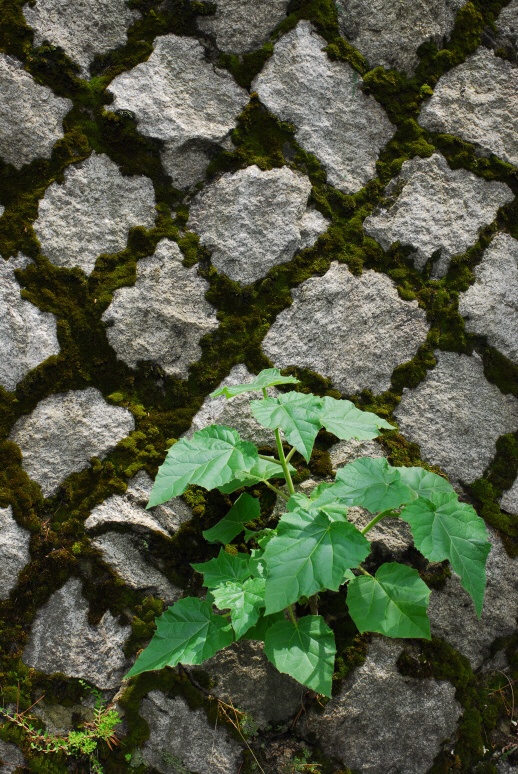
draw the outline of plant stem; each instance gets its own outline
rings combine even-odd
[[[281,466],[282,466],[282,463],[274,457],[270,457],[265,455],[258,454],[259,458],[269,462],[272,462]]]
[[[293,447],[292,448],[286,457],[286,462],[288,463],[291,459],[296,451],[296,449],[297,448]]]
[[[288,612],[290,618],[294,626],[298,627],[298,623],[296,618],[294,614],[292,605],[288,605],[286,609]]]
[[[265,485],[269,488],[279,496],[285,500],[287,501],[290,499],[284,492],[268,482],[269,481],[264,481]]]
[[[361,534],[365,534],[371,529],[380,521],[384,518],[397,515],[397,511],[393,509],[389,509],[380,513],[376,516],[361,530]]]
[[[358,566],[358,568],[362,574],[367,575],[365,576],[373,577],[370,573],[360,566]]]
[[[282,466],[288,489],[290,495],[294,495],[295,491],[293,483],[291,477],[288,465],[285,458],[280,431],[278,428],[274,431],[275,433],[276,443],[280,461]]]

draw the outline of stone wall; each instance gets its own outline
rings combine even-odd
[[[121,746],[100,751],[102,767],[109,772],[227,774],[261,771],[386,774],[507,773],[518,770],[518,737],[511,681],[518,679],[518,207],[518,1],[503,0],[127,0],[4,0],[0,7],[0,702],[23,710],[44,695],[33,710],[53,733],[77,726],[92,703],[85,681],[119,706]],[[339,649],[333,699],[325,703],[273,669],[255,643],[232,646],[198,669],[165,670],[122,684],[122,677],[151,636],[155,615],[198,583],[189,564],[211,557],[200,535],[228,509],[229,499],[195,490],[161,507],[144,510],[154,475],[172,440],[214,421],[236,425],[244,436],[269,444],[239,400],[229,405],[206,397],[224,380],[235,383],[271,364],[287,370],[314,392],[346,397],[398,424],[378,442],[342,444],[322,433],[309,466],[300,461],[297,480],[318,479],[361,454],[386,455],[395,465],[426,464],[445,474],[488,523],[491,537],[486,604],[481,621],[447,565],[426,565],[403,528],[377,528],[373,565],[393,556],[417,568],[432,588],[432,641],[394,641],[356,633],[340,592],[323,598],[324,613],[335,629]],[[87,763],[32,751],[21,730],[6,722],[0,729],[0,772],[90,771]],[[265,512],[274,508],[271,492],[260,495]]]

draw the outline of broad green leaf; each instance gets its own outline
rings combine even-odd
[[[260,546],[264,546],[273,535],[276,531],[271,528],[265,528],[261,530],[250,530],[245,527],[244,534],[244,539],[246,543],[253,538]]]
[[[381,566],[374,577],[363,575],[350,580],[348,586],[347,602],[350,614],[360,632],[377,632],[393,638],[423,638],[430,639],[430,626],[427,612],[430,590],[421,579],[417,571],[407,566],[396,563],[388,563]]]
[[[373,413],[360,410],[351,402],[347,400],[337,400],[328,396],[322,399],[323,404],[320,413],[321,424],[330,432],[339,438],[345,440],[353,439],[366,440],[379,437],[381,428],[392,430],[395,428],[385,420]]]
[[[131,670],[125,677],[131,677],[147,671],[158,670],[166,666],[174,667],[179,663],[194,665],[200,664],[234,641],[234,637],[231,625],[224,617],[213,614],[211,604],[200,599],[188,597],[179,601],[173,606],[168,608],[157,620],[157,629],[147,648],[140,654]]]
[[[207,588],[212,589],[224,583],[232,581],[243,581],[250,577],[252,573],[250,566],[250,557],[246,554],[241,554],[233,555],[228,553],[221,549],[218,557],[204,563],[191,564],[194,570],[204,575],[204,584]]]
[[[239,533],[243,531],[245,524],[259,517],[260,513],[260,502],[246,493],[242,493],[238,498],[224,518],[218,522],[215,526],[202,532],[203,537],[210,542],[219,542],[225,545],[231,542]]]
[[[252,401],[250,405],[253,415],[262,426],[273,430],[281,428],[288,442],[297,449],[304,458],[309,461],[316,436],[321,426],[319,415],[322,399],[315,396],[301,393],[292,392],[280,395],[276,398]]]
[[[278,612],[268,616],[261,613],[256,624],[247,631],[242,639],[264,641],[268,629],[274,624],[284,620],[284,612]]]
[[[243,384],[222,387],[211,393],[210,397],[215,398],[222,395],[229,399],[245,392],[256,391],[282,384],[292,384],[299,383],[299,380],[291,376],[282,376],[280,372],[277,368],[269,368],[261,371],[251,382]]]
[[[261,578],[250,578],[243,582],[229,582],[214,589],[213,594],[217,607],[221,610],[230,609],[233,628],[237,639],[243,636],[258,620],[260,613],[260,609],[264,607],[265,580]]]
[[[336,483],[333,488],[338,496],[344,499],[349,505],[360,506],[365,508],[374,514],[389,509],[396,508],[402,504],[408,502],[414,498],[414,494],[403,481],[399,470],[390,466],[385,458],[360,458],[338,470],[336,477]]]
[[[431,494],[438,493],[455,493],[455,491],[449,482],[444,478],[432,472],[426,470],[420,467],[397,467],[403,482],[419,497],[429,498]]]
[[[270,614],[278,611],[297,601],[302,596],[308,597],[322,589],[338,590],[346,569],[357,567],[370,552],[370,543],[354,526],[345,520],[331,520],[325,513],[297,510],[282,516],[277,527],[277,533],[266,545],[264,555],[267,570],[266,587],[266,613]]]
[[[182,438],[170,449],[164,462],[160,467],[151,493],[148,508],[162,503],[183,493],[189,484],[196,484],[210,490],[229,482],[235,477],[235,472],[249,470],[258,461],[258,452],[253,444],[241,440],[237,431],[222,425],[212,425],[194,433],[191,439]]]
[[[461,584],[473,599],[478,616],[481,616],[486,580],[485,564],[491,545],[487,539],[487,531],[484,522],[470,505],[459,502],[456,493],[429,492],[429,497],[416,499],[404,508],[401,513],[401,518],[410,524],[416,548],[430,561],[449,560],[455,572],[460,576]]]
[[[324,512],[332,520],[343,521],[347,515],[348,507],[343,500],[335,495],[333,485],[327,484],[326,488],[316,487],[321,491],[314,497],[316,490],[312,492],[310,498],[300,493],[295,493],[286,504],[287,512],[291,512],[300,509],[313,513]]]
[[[296,626],[292,621],[286,620],[280,621],[272,626],[266,631],[264,651],[267,657],[280,672],[288,674],[300,683],[321,694],[331,697],[332,680],[336,650],[334,635],[321,616],[306,616],[298,620]]]
[[[281,466],[277,463],[259,458],[248,471],[238,471],[234,472],[234,478],[227,484],[217,487],[220,491],[226,494],[230,494],[238,489],[255,485],[274,478],[284,478],[284,474]],[[289,465],[290,474],[297,471],[293,466]]]
[[[349,569],[345,571],[344,576],[342,583],[347,583],[354,579],[356,577],[353,572]]]

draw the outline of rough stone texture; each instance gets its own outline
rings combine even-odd
[[[360,188],[375,174],[375,164],[380,150],[394,133],[395,128],[373,97],[362,94],[360,76],[347,63],[330,60],[323,49],[328,43],[314,32],[309,22],[300,22],[295,29],[285,35],[276,43],[274,53],[252,85],[252,89],[258,92],[261,102],[281,119],[296,124],[296,140],[307,150],[315,154],[327,170],[329,182],[348,194]]]
[[[14,390],[18,382],[33,368],[52,355],[58,354],[60,349],[56,331],[56,320],[53,314],[41,312],[35,305],[21,298],[21,290],[14,273],[16,269],[24,269],[30,260],[20,255],[7,261],[0,258],[0,350],[2,354],[0,361],[0,384],[8,390]]]
[[[495,44],[497,48],[504,49],[506,55],[511,56],[514,60],[518,60],[518,0],[512,0],[509,4],[502,9],[496,21],[496,37]]]
[[[201,357],[199,342],[202,337],[218,327],[215,309],[203,298],[209,284],[198,275],[198,267],[186,268],[182,265],[183,257],[177,244],[164,238],[158,245],[154,254],[137,262],[137,279],[134,286],[121,288],[115,291],[112,302],[101,318],[111,326],[107,331],[109,341],[119,357],[134,369],[140,361],[152,361],[158,363],[168,375],[186,378],[191,364]]]
[[[459,303],[459,311],[466,319],[467,330],[487,337],[488,343],[497,349],[508,358],[518,364],[518,241],[507,234],[497,234],[484,254],[481,263],[475,267],[476,282],[464,293],[460,294]]]
[[[181,596],[181,590],[169,582],[163,574],[143,558],[141,550],[140,539],[135,536],[110,532],[95,538],[92,542],[94,547],[101,551],[103,559],[125,582],[131,588],[145,591],[159,597],[170,605]]]
[[[54,183],[48,188],[43,199],[39,203],[38,218],[34,225],[44,253],[48,259],[59,266],[69,267],[78,266],[88,274],[93,270],[96,259],[101,253],[116,253],[126,247],[129,229],[136,226],[153,227],[156,213],[152,181],[142,176],[123,176],[118,167],[108,156],[93,152],[89,158],[77,165],[69,166],[65,171],[65,180],[62,184]]]
[[[200,708],[192,712],[183,698],[179,696],[171,699],[159,691],[151,691],[142,703],[140,713],[150,726],[150,736],[142,750],[144,761],[162,774],[176,774],[180,771],[194,771],[198,774],[234,774],[238,771],[241,748],[222,728],[214,728],[209,725],[204,711]]]
[[[188,505],[180,498],[175,498],[167,503],[146,510],[153,483],[151,479],[145,471],[139,471],[128,483],[127,491],[122,495],[113,495],[94,508],[85,522],[85,529],[90,530],[96,530],[100,528],[111,528],[115,526],[126,526],[137,532],[157,532],[167,537],[175,533],[182,524],[192,518],[192,513]]]
[[[271,723],[279,723],[287,720],[301,708],[305,688],[288,676],[277,671],[266,658],[261,644],[250,641],[241,641],[225,649],[203,664],[203,668],[215,682],[212,692],[219,698],[250,714],[259,728],[263,728]]]
[[[35,30],[35,45],[40,45],[45,41],[63,48],[73,61],[80,65],[82,77],[89,77],[89,67],[95,55],[108,52],[125,44],[127,39],[126,30],[140,14],[130,10],[124,0],[36,0],[35,6],[25,5],[23,11],[26,21]]]
[[[429,258],[433,257],[436,262],[434,274],[442,276],[446,271],[452,256],[463,252],[478,239],[479,230],[485,225],[493,221],[499,207],[513,199],[513,193],[507,185],[494,181],[488,182],[463,169],[451,170],[445,158],[436,152],[429,159],[416,157],[404,163],[400,174],[388,187],[385,192],[388,197],[394,195],[393,201],[367,218],[364,223],[365,231],[387,249],[396,241],[412,247],[415,252],[413,259],[417,268],[422,269]]]
[[[285,167],[264,171],[254,165],[232,174],[225,174],[214,184],[208,187],[196,198],[191,207],[188,228],[200,235],[202,244],[212,251],[212,263],[217,269],[242,285],[249,284],[261,278],[274,266],[289,261],[299,249],[313,244],[321,233],[327,229],[328,222],[320,213],[307,210],[307,201],[312,188],[308,178]]]
[[[293,305],[279,314],[263,342],[264,353],[279,367],[296,366],[310,368],[329,378],[337,388],[345,394],[352,394],[367,388],[378,394],[389,388],[391,375],[396,366],[411,359],[426,336],[427,328],[424,312],[419,309],[415,301],[410,302],[400,299],[393,283],[387,276],[368,270],[359,277],[352,275],[347,266],[334,262],[325,276],[311,278],[292,291]]]
[[[216,12],[213,16],[199,17],[198,22],[198,28],[204,32],[213,35],[219,49],[238,54],[247,52],[259,48],[267,39],[271,30],[285,18],[289,0],[263,0],[259,3],[255,0],[218,0]]]
[[[189,168],[186,174],[174,169],[175,153],[184,149],[192,151],[192,140],[209,146],[221,143],[235,126],[237,117],[248,101],[248,93],[236,84],[228,72],[213,67],[205,58],[203,47],[193,38],[166,35],[155,39],[154,50],[149,59],[129,71],[118,76],[111,82],[109,89],[115,96],[112,110],[131,110],[137,118],[139,131],[143,134],[165,141],[163,159],[166,163],[167,172],[173,176],[175,185],[182,187],[191,183],[200,173],[200,155],[195,153],[194,169]]]
[[[0,739],[0,768],[1,774],[13,774],[17,771],[19,766],[25,768],[25,761],[22,753],[16,745],[5,742]]]
[[[104,458],[120,440],[134,429],[134,418],[128,410],[107,404],[98,390],[93,387],[82,390],[51,395],[40,402],[30,415],[23,416],[15,423],[9,438],[19,445],[23,456],[22,465],[30,477],[39,483],[45,496],[53,494],[68,475],[85,469],[93,456]]]
[[[477,618],[471,598],[462,588],[457,577],[453,575],[443,590],[433,592],[430,600],[429,611],[432,635],[444,639],[461,653],[468,657],[474,669],[478,668],[490,654],[489,649],[492,642],[499,637],[511,635],[516,628],[518,616],[518,559],[509,557],[496,533],[490,531],[492,546],[487,562],[487,582],[482,619]]]
[[[228,400],[224,395],[214,399],[208,397],[194,417],[189,430],[185,435],[190,438],[193,433],[212,424],[226,425],[236,429],[242,438],[259,446],[275,446],[275,440],[272,431],[262,427],[252,416],[249,403],[250,399],[257,399],[262,397],[261,392],[249,392]],[[219,384],[217,389],[224,386],[230,386],[251,381],[254,377],[243,364],[233,367],[227,377]],[[272,397],[277,394],[275,390],[269,390]]]
[[[16,586],[19,573],[30,560],[29,548],[30,538],[30,533],[18,525],[13,516],[11,505],[6,508],[0,508],[0,600],[7,599],[11,590]]]
[[[448,36],[452,30],[457,10],[464,4],[466,0],[384,0],[337,0],[338,15],[341,34],[353,44],[366,58],[371,68],[381,65],[387,68],[395,68],[411,76],[419,60],[417,49],[424,42],[430,40],[441,46],[444,37]]]
[[[361,457],[387,457],[386,453],[384,449],[377,440],[362,440],[352,439],[350,440],[341,440],[329,448],[329,453],[331,462],[333,469],[338,469]]]
[[[64,135],[62,120],[72,107],[71,100],[55,96],[50,88],[37,84],[17,59],[0,53],[0,92],[2,96],[0,102],[0,157],[18,169],[38,157],[49,158],[54,144]]]
[[[396,662],[405,644],[403,640],[392,641],[374,636],[365,663],[347,678],[340,693],[327,704],[322,714],[309,716],[304,725],[304,730],[316,733],[326,754],[337,756],[346,766],[366,774],[385,774],[396,771],[400,774],[425,774],[430,768],[444,741],[454,734],[462,709],[454,697],[455,688],[446,681],[420,680],[400,675]]]
[[[437,364],[418,387],[412,390],[405,389],[400,404],[394,413],[403,434],[410,440],[420,444],[422,458],[428,463],[441,466],[448,475],[455,479],[469,483],[482,476],[495,454],[495,443],[499,436],[518,429],[518,401],[510,395],[503,395],[496,386],[485,380],[481,358],[474,353],[471,357],[451,352],[436,352]]]
[[[104,689],[118,687],[127,664],[122,648],[131,631],[130,627],[119,625],[109,612],[105,613],[98,626],[92,627],[88,622],[88,604],[82,593],[80,580],[72,577],[63,587],[53,594],[47,603],[40,608],[32,625],[29,640],[22,657],[27,665],[49,674],[59,672],[71,677],[82,678],[91,682],[99,688]]]
[[[501,506],[503,510],[508,512],[514,514],[518,515],[518,477],[513,484],[511,488],[505,491],[501,499]]]
[[[515,97],[518,90],[518,68],[509,62],[495,56],[493,52],[482,47],[465,62],[441,77],[429,102],[422,107],[419,124],[432,131],[451,133],[477,145],[485,152],[492,153],[513,164],[518,164],[518,102]]]

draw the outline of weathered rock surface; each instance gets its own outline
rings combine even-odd
[[[18,525],[13,516],[11,505],[6,508],[0,508],[0,600],[7,599],[11,590],[16,586],[19,573],[30,560],[29,548],[30,538],[30,533]]]
[[[495,443],[499,436],[518,429],[518,401],[510,395],[503,395],[496,386],[485,380],[481,359],[475,353],[471,357],[451,352],[436,352],[437,364],[418,387],[412,390],[405,389],[400,404],[394,413],[403,434],[410,440],[420,444],[422,458],[429,463],[441,466],[448,475],[455,479],[470,483],[481,476],[495,454]]]
[[[432,97],[422,108],[419,123],[430,131],[451,133],[477,145],[485,152],[495,154],[511,164],[518,164],[518,102],[515,97],[518,90],[518,67],[494,55],[492,51],[482,47],[462,64],[448,72],[439,79]]]
[[[181,596],[181,590],[168,581],[166,577],[156,568],[146,561],[141,552],[140,539],[134,535],[122,534],[115,532],[109,532],[92,539],[93,546],[101,552],[103,560],[121,577],[130,588],[145,591],[159,597],[170,605]]]
[[[195,771],[199,774],[234,774],[238,771],[241,748],[221,727],[215,728],[210,726],[202,709],[191,711],[184,699],[179,696],[170,699],[159,691],[151,691],[142,703],[140,713],[150,726],[150,736],[142,750],[144,761],[162,774],[176,774],[180,772]]]
[[[374,636],[365,663],[354,671],[346,680],[339,695],[330,701],[321,715],[311,715],[304,724],[304,732],[315,732],[326,754],[338,757],[346,766],[366,774],[386,774],[391,771],[401,774],[425,774],[430,768],[444,741],[454,734],[462,709],[454,697],[455,688],[446,681],[420,680],[400,675],[396,663],[405,641],[392,641]]]
[[[191,205],[188,228],[200,235],[201,243],[212,252],[212,263],[217,269],[242,285],[249,284],[264,276],[273,266],[289,261],[299,249],[311,245],[328,226],[328,221],[318,212],[307,210],[307,201],[312,188],[308,178],[285,167],[264,171],[254,165],[232,174],[225,174],[216,183],[206,188]]]
[[[249,400],[263,397],[260,392],[248,392],[228,400],[224,395],[214,399],[208,397],[194,417],[189,430],[185,435],[190,438],[193,433],[212,424],[226,425],[236,429],[242,438],[259,446],[275,446],[274,432],[261,426],[252,415]],[[217,389],[224,386],[230,386],[251,381],[254,377],[244,365],[237,365],[232,368],[228,376],[219,384]],[[271,396],[278,394],[273,390],[269,390]]]
[[[311,278],[292,291],[293,305],[280,313],[263,341],[263,351],[279,367],[297,366],[312,369],[329,378],[338,389],[346,395],[368,389],[378,394],[389,388],[392,372],[397,365],[412,359],[427,333],[425,315],[415,301],[409,302],[400,298],[392,281],[385,275],[368,270],[359,277],[352,275],[347,266],[333,262],[328,272],[322,277]]]
[[[404,163],[400,174],[387,188],[385,194],[390,198],[393,193],[394,198],[390,205],[382,208],[367,218],[364,223],[365,231],[387,249],[396,241],[415,250],[413,259],[417,268],[422,269],[427,261],[433,256],[435,262],[433,274],[441,276],[445,274],[451,257],[464,251],[478,240],[479,229],[493,221],[499,207],[512,200],[513,194],[508,186],[500,182],[492,181],[488,182],[463,169],[452,170],[443,156],[436,152],[428,159],[416,157]]]
[[[15,745],[4,741],[0,739],[0,770],[2,774],[12,774],[25,766],[25,761],[21,750]]]
[[[35,44],[39,45],[45,41],[63,48],[73,61],[80,65],[82,77],[89,77],[89,67],[95,55],[108,52],[125,44],[127,39],[126,30],[140,14],[129,9],[125,0],[37,0],[34,5],[25,4],[23,11],[26,21],[35,30]]]
[[[505,491],[501,499],[501,506],[503,510],[508,512],[514,514],[518,515],[518,477],[513,484],[511,488]]]
[[[139,131],[143,134],[165,141],[163,161],[171,160],[166,165],[167,172],[172,175],[176,186],[193,183],[193,169],[188,169],[187,179],[174,168],[174,154],[194,140],[208,145],[221,143],[236,124],[236,119],[248,101],[248,93],[236,84],[228,72],[213,67],[205,58],[202,46],[193,38],[165,35],[155,39],[154,50],[149,59],[129,71],[118,76],[111,82],[109,89],[115,96],[112,110],[131,110],[136,116]],[[199,169],[200,159],[196,154],[195,166]]]
[[[331,61],[323,49],[328,43],[314,32],[309,22],[300,22],[295,29],[285,35],[276,43],[274,53],[252,85],[252,89],[258,92],[261,102],[281,119],[295,124],[297,141],[308,151],[315,154],[325,167],[330,183],[346,193],[358,190],[375,174],[375,164],[380,150],[388,141],[395,131],[386,114],[373,97],[362,94],[360,75],[349,65],[340,61]]]
[[[192,513],[188,505],[180,498],[174,498],[167,503],[146,510],[153,483],[151,479],[145,471],[139,471],[128,483],[127,491],[122,495],[112,495],[101,504],[95,507],[85,522],[85,529],[90,530],[120,526],[126,526],[136,532],[154,532],[159,533],[167,537],[173,534],[181,525],[192,518]]]
[[[299,710],[305,690],[301,685],[287,675],[279,673],[266,658],[261,644],[245,640],[228,647],[203,664],[203,670],[207,672],[215,682],[212,693],[219,698],[250,714],[259,728],[263,728],[271,723],[279,723],[287,720]]]
[[[69,677],[82,678],[91,682],[101,689],[115,688],[119,685],[127,664],[122,648],[131,631],[130,627],[119,625],[109,612],[105,613],[98,626],[93,627],[88,622],[88,604],[82,593],[80,580],[72,577],[63,587],[53,594],[49,600],[38,612],[32,625],[29,640],[22,657],[26,664],[46,673],[60,672]]]
[[[52,355],[58,354],[60,350],[56,330],[56,320],[53,314],[41,312],[35,305],[21,298],[21,289],[15,277],[15,269],[24,269],[30,260],[20,255],[7,261],[0,259],[0,348],[2,355],[0,359],[0,384],[8,390],[14,390],[18,382],[33,368]]]
[[[518,0],[512,0],[509,4],[502,9],[496,21],[496,46],[505,50],[506,54],[510,55],[516,60],[518,56]]]
[[[167,374],[184,378],[188,376],[189,366],[201,357],[200,339],[218,327],[215,309],[203,298],[209,284],[198,275],[197,267],[185,268],[182,263],[183,257],[176,242],[165,239],[158,243],[155,254],[137,262],[137,279],[134,286],[121,288],[115,291],[112,302],[101,318],[112,327],[107,328],[108,339],[118,356],[134,369],[140,360],[157,362]]]
[[[471,598],[462,588],[456,575],[448,580],[444,589],[432,592],[429,608],[432,635],[445,640],[462,654],[468,657],[474,669],[478,668],[490,654],[489,647],[496,638],[512,634],[516,627],[518,616],[518,559],[509,557],[496,533],[491,531],[489,535],[492,545],[487,562],[487,583],[482,617],[478,620]]]
[[[255,0],[218,0],[215,15],[198,18],[198,28],[204,32],[213,35],[219,49],[238,54],[254,50],[261,46],[267,39],[271,30],[285,18],[289,0],[263,0],[259,3]]]
[[[487,337],[488,343],[497,349],[508,358],[518,364],[518,241],[510,236],[502,233],[497,235],[484,253],[481,263],[475,267],[476,282],[464,293],[460,294],[459,303],[459,311],[466,319],[466,327],[468,331]]]
[[[50,88],[37,84],[17,59],[0,53],[0,92],[2,96],[0,103],[0,156],[18,169],[38,157],[49,158],[53,147],[57,140],[63,137],[63,119],[72,107],[71,100],[55,96]]]
[[[22,465],[30,477],[39,483],[45,496],[53,494],[68,475],[86,469],[92,456],[104,458],[120,440],[134,429],[134,419],[129,410],[107,404],[98,390],[93,387],[83,390],[51,395],[40,402],[31,414],[17,419],[9,438],[20,446],[23,457]]]
[[[115,253],[125,248],[129,229],[136,226],[152,227],[156,216],[153,186],[150,180],[142,176],[123,177],[118,167],[107,155],[94,153],[83,162],[66,168],[64,184],[54,183],[47,189],[44,198],[39,202],[38,218],[33,225],[42,247],[42,251],[51,262],[67,268],[78,266],[87,274],[93,270],[96,259],[101,253]]]
[[[417,48],[426,41],[431,40],[440,45],[452,30],[457,10],[464,4],[465,0],[384,0],[372,0],[367,3],[362,0],[337,0],[338,15],[341,34],[353,44],[367,59],[371,68],[379,65],[400,70],[411,76],[418,62]]]
[[[383,447],[375,440],[363,440],[351,439],[349,440],[340,440],[329,448],[329,453],[331,462],[333,469],[338,469],[361,457],[387,457],[386,453]]]

